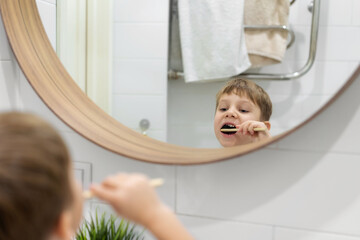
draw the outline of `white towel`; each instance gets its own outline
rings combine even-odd
[[[224,1],[214,0],[178,0],[179,15],[180,35],[184,72],[184,77],[186,82],[218,80],[240,74],[250,67],[250,61],[247,53],[244,35],[243,24],[243,17],[244,1],[240,1],[228,0]]]
[[[286,50],[287,40],[287,32],[283,30],[249,30],[245,29],[245,36],[247,49],[250,59],[253,68],[265,66],[266,65],[280,63],[284,56]],[[283,25],[287,26],[289,13],[289,0],[245,0],[244,12],[244,25]]]

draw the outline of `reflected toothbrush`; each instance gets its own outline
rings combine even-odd
[[[219,131],[224,132],[236,132],[240,129],[236,128],[232,128],[234,129],[222,129]],[[261,132],[266,131],[266,128],[254,128],[253,130],[256,132]]]

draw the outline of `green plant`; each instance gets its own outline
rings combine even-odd
[[[129,222],[123,219],[119,222],[115,216],[111,215],[107,218],[104,212],[99,219],[98,214],[96,210],[95,215],[95,219],[92,214],[89,221],[85,220],[78,231],[75,237],[76,240],[144,240],[143,232],[140,233],[135,229],[136,225],[131,226]]]

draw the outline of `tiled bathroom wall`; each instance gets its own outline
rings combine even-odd
[[[165,179],[165,185],[157,189],[162,200],[171,206],[196,239],[212,240],[219,239],[275,240],[360,240],[360,156],[358,136],[360,129],[360,78],[334,103],[318,117],[294,133],[269,147],[244,156],[213,164],[190,166],[170,166],[146,163],[113,154],[86,140],[61,122],[41,101],[27,82],[19,68],[8,44],[4,30],[1,25],[0,30],[0,111],[17,110],[34,112],[48,120],[61,132],[69,146],[75,162],[85,163],[91,166],[92,181],[98,182],[109,174],[120,171],[145,173],[150,177],[161,177]],[[322,82],[298,81],[296,86],[306,93],[323,92],[332,93],[334,87],[346,78],[359,62],[360,54],[358,46],[360,31],[360,0],[337,1],[333,0],[322,0],[322,7],[326,7],[321,16],[322,32],[319,37],[319,48],[316,65],[309,74]],[[122,60],[129,63],[129,81],[134,74],[141,76],[142,71],[146,72],[154,66],[161,65],[164,71],[157,70],[166,82],[166,59],[156,61],[147,66],[147,59],[137,59],[141,53],[136,53],[136,59]],[[123,1],[129,9],[141,11],[145,9],[158,9],[160,15],[167,10],[168,1],[148,0]],[[53,1],[38,0],[43,6],[41,14],[45,22],[52,22],[54,16],[50,16],[48,11],[54,12],[55,5]],[[186,117],[196,123],[203,120],[202,108],[192,114]],[[192,107],[184,97],[177,107],[179,114],[184,107]],[[307,24],[307,20],[300,11],[294,18],[298,18],[299,24]],[[140,64],[132,65],[135,71],[139,65],[143,64],[144,68],[134,72],[130,71],[132,61],[139,60]],[[291,87],[276,87],[275,82],[269,90],[285,91]],[[86,206],[102,205],[101,201],[88,202]],[[297,0],[295,4],[307,6],[308,1]],[[203,109],[207,109],[207,103],[199,97]],[[47,30],[52,32],[56,26],[48,25]],[[199,95],[207,93],[200,85],[196,89],[203,90]],[[143,14],[144,19],[150,18],[145,10]],[[122,17],[131,10],[123,9]],[[163,86],[151,89],[155,91],[167,87]],[[206,140],[203,144],[211,144],[210,140]],[[137,101],[134,93],[131,100]],[[148,88],[154,87],[147,81]],[[141,41],[149,41],[144,36]],[[160,51],[166,51],[166,45]],[[135,108],[139,111],[144,108]]]
[[[150,128],[146,131],[148,136],[152,137],[159,140],[166,141],[167,117],[167,83],[166,79],[167,59],[168,19],[169,0],[148,1],[144,0],[137,1],[125,0],[114,0],[114,35],[113,96],[112,107],[113,116],[127,126],[140,132],[139,123],[142,119],[148,119],[150,123]]]

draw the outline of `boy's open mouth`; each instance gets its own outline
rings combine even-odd
[[[226,129],[236,129],[236,126],[232,124],[224,124],[221,129],[221,130]],[[231,135],[236,134],[236,131],[231,132],[227,132],[223,131],[225,132],[221,132],[228,135]]]

